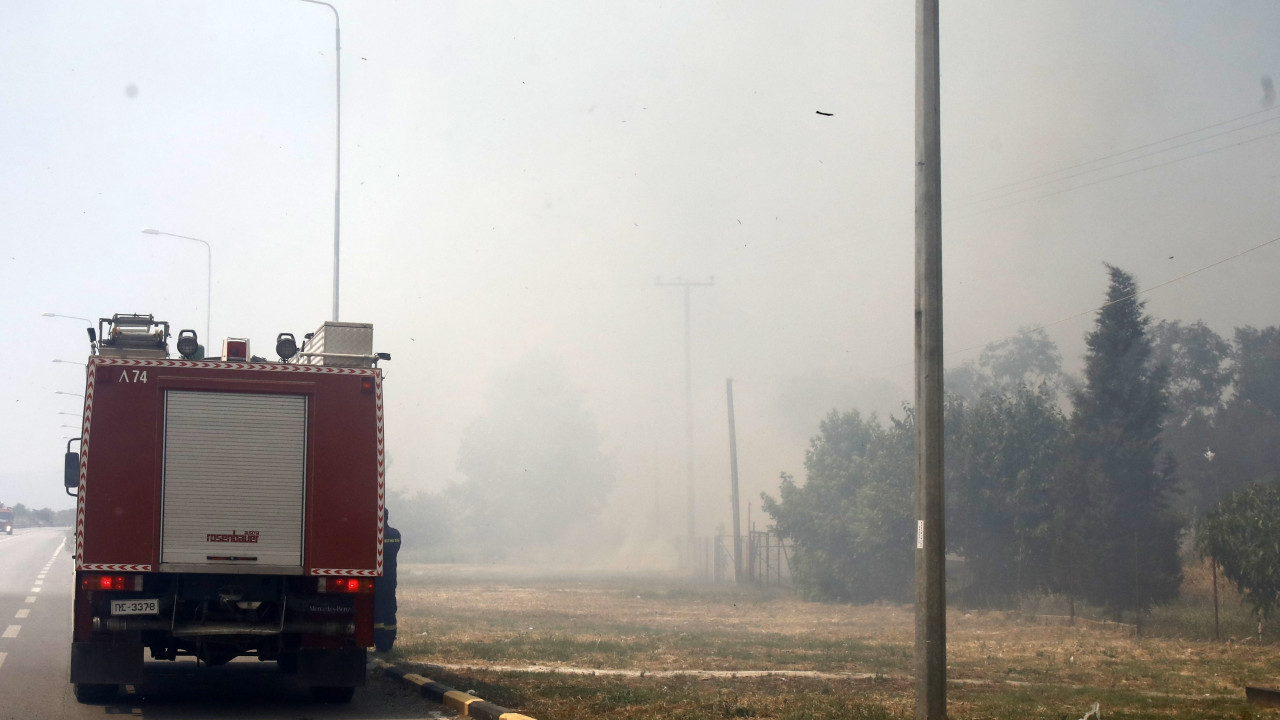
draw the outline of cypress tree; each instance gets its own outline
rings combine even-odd
[[[1176,597],[1182,579],[1177,545],[1183,522],[1169,507],[1175,472],[1172,461],[1161,457],[1160,433],[1168,411],[1167,387],[1169,372],[1166,366],[1153,362],[1149,323],[1132,274],[1107,264],[1110,280],[1107,299],[1087,340],[1084,386],[1073,394],[1074,410],[1071,422],[1074,440],[1071,485],[1062,496],[1071,498],[1073,506],[1060,509],[1076,516],[1069,524],[1078,530],[1072,574],[1084,571],[1085,577],[1072,577],[1065,585],[1082,593],[1091,602],[1108,607],[1118,615],[1121,610],[1143,611]]]

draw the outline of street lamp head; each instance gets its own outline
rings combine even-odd
[[[51,312],[44,312],[40,314],[43,317],[72,319],[87,322],[93,322],[90,319],[77,316],[72,316]]]
[[[211,246],[209,242],[199,238],[176,234],[152,228],[144,228],[140,231],[145,234],[169,237],[197,242],[205,246],[206,252],[206,317],[205,334],[207,339],[212,337],[210,332],[211,302],[211,287],[212,273]]]

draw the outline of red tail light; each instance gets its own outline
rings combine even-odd
[[[374,580],[367,578],[354,578],[320,577],[318,581],[318,592],[323,593],[372,593],[374,586]]]
[[[143,575],[137,575],[84,574],[81,578],[82,589],[96,591],[141,591],[143,587]]]

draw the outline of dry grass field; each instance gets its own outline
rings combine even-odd
[[[509,569],[407,565],[401,571],[398,660],[439,681],[545,720],[600,718],[910,718],[913,711],[913,614],[910,605],[853,606],[804,602],[788,590],[706,585],[659,577],[538,577]],[[1051,606],[1011,611],[953,610],[948,618],[949,710],[951,718],[1079,718],[1097,701],[1105,718],[1227,718],[1280,717],[1280,712],[1251,707],[1244,702],[1244,685],[1280,686],[1280,645],[1249,637],[1257,628],[1234,593],[1224,593],[1224,635],[1236,638],[1215,643],[1208,581],[1191,571],[1183,600],[1146,618],[1141,638],[1120,627],[1046,625],[1031,611],[1052,612]]]

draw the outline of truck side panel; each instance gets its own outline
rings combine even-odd
[[[82,466],[85,470],[78,502],[80,514],[77,530],[84,535],[78,546],[84,551],[79,563],[86,565],[129,565],[138,570],[153,570],[158,560],[161,442],[161,397],[154,368],[136,368],[124,366],[99,366],[100,359],[93,358],[86,390],[86,427],[82,440]]]
[[[332,383],[329,391],[319,394],[312,407],[311,477],[306,525],[306,564],[315,574],[366,575],[381,574],[381,533],[382,481],[371,476],[380,473],[382,448],[380,411],[381,395],[380,377],[338,376],[324,378]],[[376,482],[379,494],[378,503],[362,501],[365,494]]]

